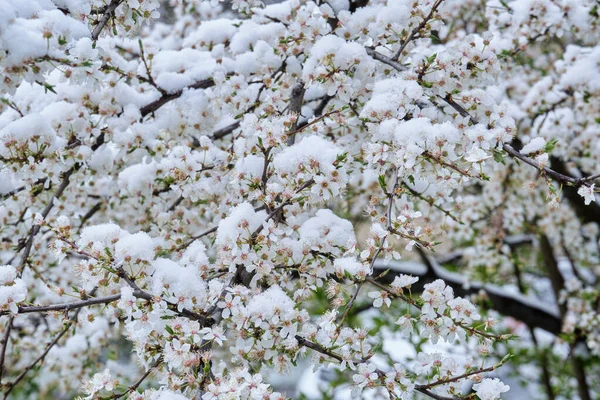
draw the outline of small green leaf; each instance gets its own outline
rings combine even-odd
[[[378,275],[376,279],[381,278],[387,275],[391,270],[389,267],[388,269],[387,269],[380,274]]]
[[[546,153],[550,153],[555,147],[558,142],[558,139],[553,139],[545,145],[544,150]]]
[[[385,191],[387,190],[387,185],[385,175],[381,175],[378,177],[378,181],[381,188]]]
[[[57,94],[55,90],[54,91],[54,86],[49,84],[45,82],[36,81],[39,85],[43,86],[45,90],[45,94],[46,93],[49,91],[55,94]]]
[[[502,152],[497,150],[495,151],[494,152],[493,157],[495,161],[504,165],[506,165]]]

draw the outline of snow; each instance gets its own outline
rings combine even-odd
[[[546,141],[544,138],[540,137],[535,137],[530,141],[522,148],[520,152],[523,154],[527,155],[538,152],[539,151],[543,149],[546,145]]]
[[[187,299],[195,298],[202,306],[208,296],[206,284],[200,275],[199,270],[193,267],[188,267],[182,266],[175,262],[164,258],[158,258],[152,262],[154,273],[152,277],[152,293],[158,296],[164,293],[171,294],[186,294],[182,296],[175,296],[176,302],[181,300],[180,297],[184,297]]]
[[[303,223],[299,230],[301,240],[315,250],[320,250],[324,252],[335,251],[335,248],[350,248],[356,245],[356,238],[352,224],[348,221],[337,216],[330,210],[325,209],[321,209],[316,212],[315,216]]]
[[[151,261],[154,257],[154,245],[151,237],[146,232],[139,232],[137,233],[125,236],[118,240],[115,244],[115,257],[118,262],[123,260],[127,257],[132,259],[132,261],[136,262],[136,260]]]
[[[114,245],[119,239],[127,234],[127,232],[123,230],[117,225],[113,223],[108,223],[86,227],[82,231],[77,244],[82,247],[86,247],[98,242],[103,243],[106,245]]]
[[[217,19],[213,20],[203,21],[198,28],[187,35],[183,41],[182,45],[185,47],[189,47],[193,48],[198,47],[209,48],[212,46],[219,44],[223,44],[230,41],[238,30],[235,25],[240,23],[240,20],[228,19]]]
[[[217,64],[210,52],[185,48],[179,51],[166,50],[158,52],[153,59],[153,71],[156,75],[155,82],[168,93],[174,93],[194,83],[211,77],[216,69]]]
[[[48,147],[42,151],[47,154],[64,147],[67,142],[64,138],[57,136],[47,119],[41,114],[34,113],[23,117],[6,125],[0,132],[0,155],[6,157],[10,157],[15,148],[18,152],[26,149],[33,153],[40,153],[42,144]]]
[[[118,176],[118,184],[125,192],[130,194],[149,193],[154,186],[158,164],[154,161],[147,163],[142,163],[133,165],[121,171]]]

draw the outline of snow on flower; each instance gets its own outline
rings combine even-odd
[[[397,290],[402,293],[401,289],[409,287],[413,284],[417,282],[419,278],[404,274],[399,274],[399,275],[395,277],[393,282],[391,283],[391,287]]]
[[[337,273],[342,276],[347,273],[349,276],[360,280],[365,278],[371,271],[370,266],[364,263],[359,261],[352,257],[347,257],[345,258],[339,258],[335,260],[334,265]]]
[[[27,288],[24,281],[20,278],[17,278],[17,271],[12,265],[4,265],[0,267],[0,310],[8,310],[12,313],[18,313],[18,309],[17,304],[23,302],[27,297]]]

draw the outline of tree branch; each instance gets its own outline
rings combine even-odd
[[[441,267],[433,258],[427,257],[431,268],[419,263],[403,262],[394,262],[387,265],[383,264],[375,264],[374,270],[381,272],[391,269],[389,273],[379,280],[390,284],[398,274],[408,274],[421,278],[411,286],[411,291],[418,292],[423,290],[423,286],[438,279],[442,279],[453,288],[455,294],[463,297],[473,294],[485,293],[490,303],[491,308],[506,316],[509,316],[521,321],[530,326],[542,329],[555,335],[560,335],[562,325],[559,313],[550,307],[545,307],[535,300],[522,295],[505,293],[503,289],[494,285],[487,285],[477,282],[467,282],[465,278],[459,274],[450,272]]]
[[[197,82],[185,88],[170,94],[164,94],[158,99],[148,104],[140,109],[142,117],[144,117],[154,112],[167,103],[171,101],[180,97],[183,93],[185,89],[204,89],[209,88],[215,85],[213,78],[208,78]]]
[[[410,42],[417,38],[418,34],[420,37],[420,32],[432,18],[434,14],[437,10],[444,0],[437,0],[433,5],[428,15],[423,19],[419,25],[412,30],[408,38],[402,43],[400,47],[391,59],[396,60],[399,58],[403,51]]]
[[[121,4],[123,0],[112,0],[110,4],[106,8],[103,12],[103,14],[100,20],[92,32],[91,37],[94,42],[98,40],[100,34],[112,16],[114,16],[114,13],[117,7]]]
[[[125,391],[121,393],[112,395],[109,399],[118,399],[136,391],[137,389],[143,382],[153,371],[156,368],[163,362],[162,356],[155,361],[153,365],[149,367],[147,371],[138,379],[135,384],[131,386]]]
[[[109,295],[111,296],[93,298],[73,302],[47,305],[21,306],[18,307],[18,314],[39,313],[53,311],[67,311],[81,308],[93,305],[110,303],[118,300],[121,298],[121,294]],[[6,310],[0,312],[0,316],[7,315],[11,312]]]

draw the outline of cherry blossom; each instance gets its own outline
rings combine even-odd
[[[597,0],[546,0],[328,0],[4,0],[0,6],[0,383],[5,398],[124,398],[140,400],[332,398],[339,395],[385,399],[434,398],[595,398],[600,386],[599,206],[595,189],[600,177],[600,19]],[[524,380],[523,393],[508,390],[519,385],[519,376]],[[297,385],[287,388],[273,371]]]

